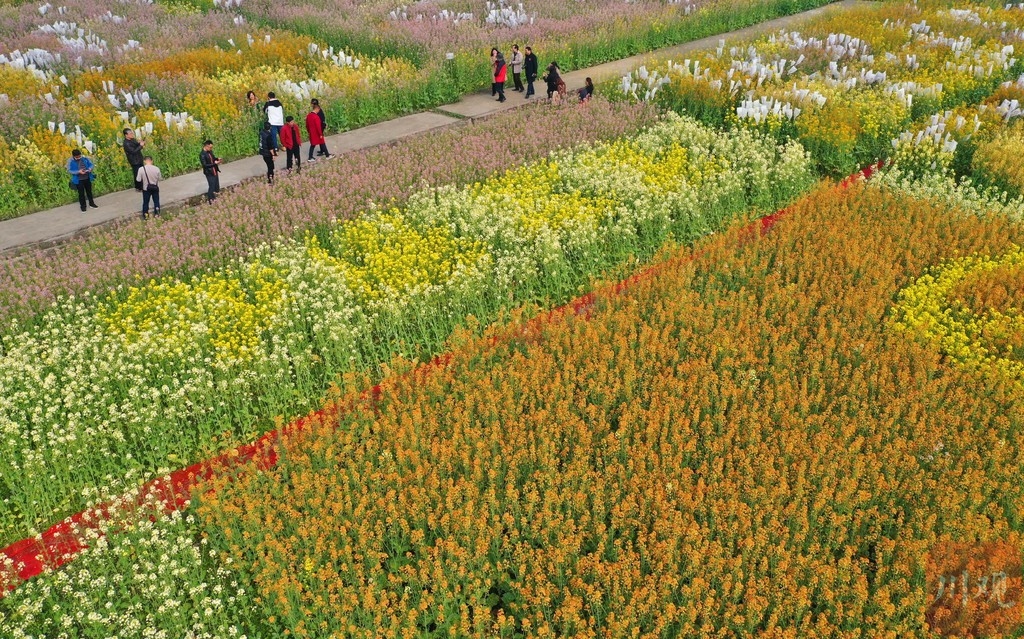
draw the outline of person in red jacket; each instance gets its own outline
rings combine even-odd
[[[504,93],[504,86],[507,76],[507,65],[501,52],[497,51],[495,56],[494,67],[494,87],[498,96],[498,102],[502,102],[506,101]]]
[[[306,117],[306,127],[310,144],[307,162],[315,162],[313,155],[315,146],[319,146],[322,155],[326,158],[332,157],[328,151],[324,135],[324,120],[321,115],[321,109],[318,100],[311,100],[312,109]]]
[[[301,146],[302,142],[301,131],[299,127],[294,121],[292,116],[285,117],[285,124],[281,130],[280,136],[281,142],[286,151],[286,170],[291,171],[294,158],[296,172],[301,173]]]

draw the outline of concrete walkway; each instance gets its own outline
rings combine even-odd
[[[27,249],[52,245],[81,234],[89,229],[137,216],[141,208],[141,195],[132,189],[100,196],[96,201],[100,208],[81,212],[78,202],[0,222],[0,255],[9,256]],[[547,93],[542,81],[534,85],[540,95],[527,101],[521,94],[506,89],[507,102],[499,103],[486,92],[464,96],[459,102],[439,107],[435,110],[409,115],[328,137],[327,144],[332,154],[342,154],[398,140],[414,135],[454,125],[465,119],[484,117],[519,107],[536,99],[544,99]],[[717,48],[720,39],[742,39],[785,28],[825,12],[853,6],[875,4],[867,0],[845,0],[801,13],[771,20],[738,30],[564,74],[570,99],[574,99],[573,90],[583,86],[586,77],[591,77],[595,83],[622,76],[655,57],[687,55],[697,50]],[[206,193],[206,180],[200,171],[166,179],[161,182],[161,204],[164,209],[183,204]],[[245,180],[265,175],[266,167],[262,157],[255,156],[223,164],[221,180],[222,188],[230,187]],[[283,166],[283,158],[279,157],[279,165]]]

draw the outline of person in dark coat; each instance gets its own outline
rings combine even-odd
[[[276,143],[276,138],[271,123],[268,121],[264,123],[263,131],[261,131],[259,141],[259,152],[266,164],[267,168],[267,178],[268,184],[272,184],[274,179],[275,165],[275,159],[277,154]]]
[[[546,75],[544,76],[547,86],[547,95],[550,100],[555,93],[559,93],[559,86],[562,82],[558,66],[556,61],[554,61],[548,66]]]
[[[592,80],[589,76],[585,80],[585,86],[578,90],[579,99],[581,103],[589,101],[594,92],[594,85]]]
[[[221,159],[216,157],[213,152],[213,142],[208,139],[203,142],[203,149],[200,154],[200,161],[203,171],[208,183],[208,190],[206,196],[208,203],[213,201],[217,196],[220,190],[219,180]]]
[[[133,179],[137,176],[144,163],[143,154],[143,148],[146,142],[137,140],[132,129],[126,127],[123,131],[124,138],[123,149],[132,171]],[[141,192],[143,187],[141,182],[136,179],[134,181],[135,191]]]
[[[534,83],[537,79],[539,67],[537,56],[533,52],[531,47],[527,46],[525,49],[526,54],[524,58],[524,70],[527,82],[525,98],[529,98],[535,94]]]
[[[72,158],[68,161],[67,170],[71,177],[70,182],[77,192],[82,213],[86,211],[86,201],[91,208],[99,208],[94,201],[92,190],[92,182],[95,178],[94,171],[94,166],[91,160],[83,155],[79,149],[73,149]]]

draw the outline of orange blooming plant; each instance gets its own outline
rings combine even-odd
[[[1006,219],[963,216],[944,206],[857,184],[845,193],[827,188],[797,204],[766,237],[725,233],[691,253],[678,254],[622,297],[599,296],[588,320],[569,314],[545,322],[495,329],[499,339],[456,337],[451,361],[386,381],[374,404],[354,390],[336,390],[325,413],[305,431],[284,436],[276,468],[215,479],[203,491],[198,514],[222,561],[253,583],[264,618],[276,634],[304,637],[418,636],[923,637],[981,629],[1009,633],[1007,620],[1020,619],[1020,576],[1024,389],[1012,382],[989,379],[948,359],[940,343],[899,330],[892,318],[895,296],[932,266],[964,254],[999,254],[1024,240],[1024,228]],[[972,607],[972,617],[941,612],[935,603],[943,574],[984,569],[1008,575],[985,586],[1013,609]],[[993,541],[974,551],[976,539]]]

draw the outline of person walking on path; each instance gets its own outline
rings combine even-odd
[[[145,141],[140,141],[136,139],[134,132],[131,128],[124,128],[123,133],[124,138],[123,149],[127,160],[131,168],[133,177],[135,180],[135,190],[141,192],[143,188],[142,183],[138,181],[137,177],[139,169],[143,166],[143,154],[142,150],[145,145]]]
[[[280,130],[284,124],[284,111],[283,106],[276,96],[274,92],[268,92],[268,100],[264,105],[264,110],[267,122],[270,124],[273,138],[273,147],[276,151],[278,147],[278,137]]]
[[[547,95],[549,99],[553,99],[553,97],[556,93],[561,95],[564,84],[560,75],[560,70],[556,61],[552,61],[547,68],[547,72],[544,78],[547,84]]]
[[[529,98],[535,94],[534,83],[537,79],[539,66],[537,56],[533,53],[532,48],[528,46],[525,49],[526,54],[524,58],[524,68],[527,84],[525,98]]]
[[[494,84],[498,97],[498,102],[505,102],[506,98],[504,94],[504,85],[507,75],[507,65],[503,56],[499,50],[495,58],[494,73]]]
[[[149,210],[150,200],[152,200],[153,206],[153,216],[160,216],[159,184],[162,179],[162,175],[160,169],[153,164],[153,158],[150,156],[145,156],[143,165],[137,173],[136,179],[143,184],[143,189],[142,193],[143,199],[141,216],[144,221],[147,218]]]
[[[524,90],[521,75],[523,69],[524,57],[519,48],[518,44],[514,44],[512,48],[512,55],[510,63],[514,84],[514,90],[518,92],[523,92]]]
[[[320,107],[320,103],[318,99],[311,99],[311,109],[316,106],[316,112],[319,117],[321,125],[321,131],[323,135],[326,135],[326,114]],[[326,152],[326,147],[324,144],[317,153],[317,156],[329,156],[330,154]]]
[[[318,101],[314,99],[311,103],[312,109],[306,116],[306,128],[310,144],[307,161],[314,162],[314,150],[318,145],[322,155],[326,158],[332,157],[328,151],[324,135],[322,113]]]
[[[266,164],[267,168],[267,180],[268,184],[272,184],[274,179],[276,152],[274,135],[272,131],[272,126],[269,122],[265,122],[263,131],[260,133],[259,144],[259,152]]]
[[[208,139],[203,142],[203,149],[200,154],[200,163],[203,169],[203,173],[207,180],[208,186],[206,197],[208,203],[213,201],[217,196],[220,190],[219,180],[221,159],[216,157],[213,152],[213,142]]]
[[[86,212],[86,202],[92,208],[99,208],[94,201],[92,189],[92,182],[95,178],[93,162],[78,149],[73,149],[72,158],[68,161],[67,169],[71,177],[70,182],[71,186],[77,190],[81,211]]]
[[[285,125],[281,131],[281,142],[286,151],[286,170],[291,172],[294,160],[296,173],[301,173],[301,148],[302,142],[301,131],[299,127],[294,121],[293,116],[287,116],[285,120]]]

